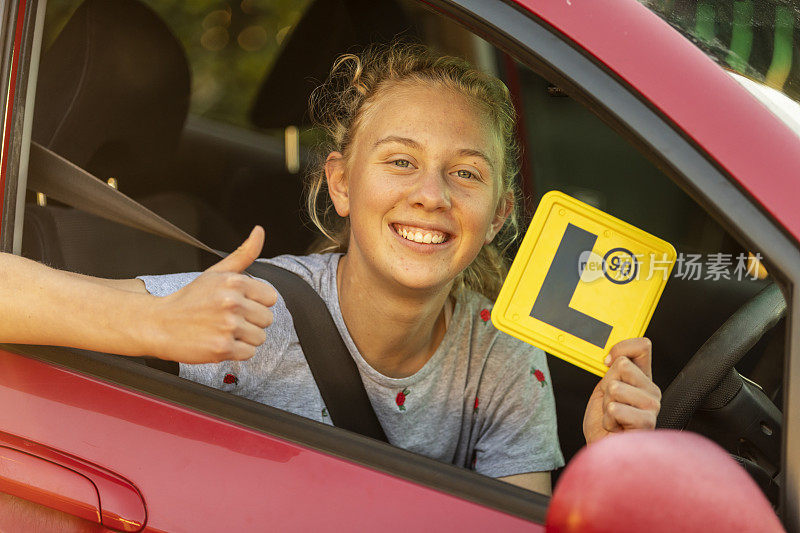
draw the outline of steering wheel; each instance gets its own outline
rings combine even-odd
[[[737,452],[731,454],[747,471],[774,505],[778,504],[779,490],[774,480],[780,469],[780,437],[781,413],[758,386],[747,386],[734,367],[768,330],[774,327],[785,314],[786,303],[778,286],[772,282],[737,310],[698,350],[664,392],[657,424],[659,428],[684,429],[699,407],[705,408],[704,417],[700,417],[698,429],[702,432],[711,430],[719,444]],[[724,431],[716,433],[718,425],[724,425]]]
[[[662,397],[662,405],[656,426],[662,428],[683,429],[696,410],[715,393],[730,396],[733,391],[731,375],[735,373],[734,367],[768,330],[774,327],[786,312],[786,302],[778,286],[773,283],[763,289],[731,315],[691,358],[665,391]],[[723,398],[722,404],[727,405]]]

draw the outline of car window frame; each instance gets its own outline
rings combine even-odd
[[[28,150],[33,114],[24,112],[28,94],[35,88],[44,19],[44,4],[34,0],[25,0],[18,2],[3,2],[0,23],[0,41],[3,47],[0,61],[0,86],[7,87],[8,91],[0,91],[0,108],[3,112],[2,147],[0,156],[0,251],[13,251],[18,254],[21,246],[21,229],[24,213],[24,206],[27,174]],[[21,135],[24,142],[13,142],[12,135]],[[14,231],[19,225],[20,231]]]
[[[797,361],[800,344],[800,313],[796,312],[800,294],[796,277],[800,269],[800,255],[796,246],[768,214],[696,145],[633,88],[543,20],[510,2],[483,3],[477,0],[431,0],[426,2],[510,54],[586,105],[665,170],[668,176],[742,241],[765,252],[773,274],[791,297],[787,331],[784,425],[800,408],[800,391],[789,388],[790,382],[800,383],[800,365],[788,365],[792,359]],[[18,353],[70,369],[313,448],[540,523],[544,521],[548,499],[453,466],[447,465],[334,428],[324,428],[303,418],[116,358],[59,348],[7,347]],[[20,135],[25,120],[30,120],[33,94],[27,71],[15,73],[17,89],[11,106],[14,136],[21,141],[4,143],[3,156],[7,198],[11,185],[22,187],[30,135]],[[5,4],[7,11],[18,5],[22,19],[13,35],[22,38],[15,49],[20,65],[34,67],[35,24],[43,18],[37,0]],[[800,476],[800,460],[789,461],[785,450],[800,448],[800,428],[784,432],[784,464],[789,490],[783,490],[783,504],[797,519],[797,481]],[[10,251],[9,229],[21,231],[21,224],[9,222],[11,216],[6,199],[0,248]],[[735,221],[730,215],[734,206],[738,214]],[[673,154],[668,161],[664,153]]]
[[[782,464],[786,482],[782,485],[780,503],[786,525],[800,527],[800,457],[792,457],[787,450],[800,449],[800,428],[787,423],[800,412],[800,364],[789,364],[800,360],[800,251],[796,242],[772,215],[767,212],[756,200],[701,147],[633,87],[593,56],[562,35],[553,26],[510,0],[500,0],[491,7],[478,0],[425,0],[431,5],[460,19],[462,24],[493,44],[504,50],[579,101],[635,146],[713,217],[731,234],[752,249],[763,251],[772,276],[780,286],[787,301],[786,333],[784,367],[784,392]]]

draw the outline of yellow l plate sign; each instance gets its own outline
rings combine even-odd
[[[621,340],[641,336],[648,325],[676,259],[676,252],[671,244],[560,192],[551,191],[542,198],[492,311],[492,321],[497,328],[599,376],[603,376],[607,369],[603,361],[611,347]]]

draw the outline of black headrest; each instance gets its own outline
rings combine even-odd
[[[309,98],[314,88],[327,78],[333,62],[340,54],[359,50],[373,43],[384,43],[400,37],[406,40],[414,40],[418,32],[396,0],[314,0],[286,41],[274,65],[261,85],[250,114],[252,125],[263,128],[281,128],[290,125],[300,125],[309,123],[307,110]]]
[[[180,44],[154,12],[136,0],[86,0],[74,13],[52,45],[43,56],[39,72],[33,133],[34,139],[101,178],[114,176],[130,183],[146,179],[173,153],[188,110],[190,90],[190,77],[187,60]]]

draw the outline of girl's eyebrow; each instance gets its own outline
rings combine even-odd
[[[472,149],[458,149],[458,154],[462,156],[469,156],[478,157],[484,160],[487,165],[489,166],[490,170],[494,171],[494,166],[491,160],[482,152],[478,150]]]
[[[420,150],[422,149],[422,145],[418,142],[410,138],[391,135],[378,140],[373,146],[374,149],[384,144],[397,143],[405,145],[413,149]],[[478,157],[484,160],[491,170],[494,170],[494,165],[488,156],[482,151],[474,149],[468,149],[464,148],[457,151],[458,154],[462,156],[469,156]]]
[[[381,145],[391,143],[399,143],[407,146],[413,149],[422,150],[422,145],[416,141],[412,139],[404,137],[396,136],[391,135],[383,138],[379,140],[373,145],[373,150]]]

